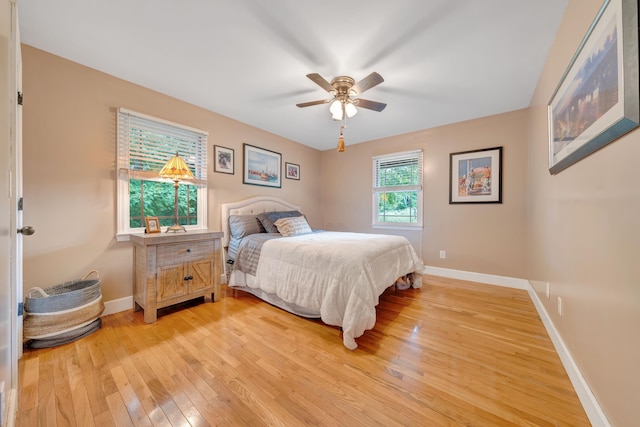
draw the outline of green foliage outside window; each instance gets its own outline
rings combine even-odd
[[[417,222],[417,215],[418,191],[394,191],[392,192],[384,192],[378,194],[378,222],[413,223]],[[399,165],[392,162],[380,166],[379,170],[378,187],[392,187],[412,185],[418,185],[418,170],[416,164],[407,164]]]
[[[144,216],[158,216],[161,226],[173,226],[174,218],[174,184],[170,182],[131,179],[129,183],[130,203],[130,228],[144,227]],[[180,225],[197,225],[197,186],[180,183],[178,194],[178,220]]]
[[[408,192],[394,192],[380,193],[378,196],[378,222],[413,223],[417,221],[417,209],[418,195],[416,191],[410,191]]]

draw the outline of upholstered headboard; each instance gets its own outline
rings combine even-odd
[[[300,211],[300,207],[292,204],[284,200],[275,197],[265,196],[257,196],[237,202],[224,204],[221,205],[221,213],[222,229],[224,233],[223,242],[224,247],[228,246],[230,233],[229,224],[229,215],[242,215],[257,214],[265,212],[274,212],[294,210]]]

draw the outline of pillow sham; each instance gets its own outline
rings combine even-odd
[[[281,235],[286,237],[295,236],[312,233],[313,232],[303,215],[298,217],[291,217],[281,218],[275,221],[274,225],[276,226],[278,230]]]
[[[264,233],[265,229],[255,215],[231,215],[229,218],[229,225],[231,237],[239,239],[248,235],[260,233]]]
[[[257,215],[258,220],[260,221],[267,233],[277,233],[279,232],[277,228],[274,224],[275,221],[282,218],[304,216],[298,210],[294,210],[292,211],[278,211],[261,213]]]

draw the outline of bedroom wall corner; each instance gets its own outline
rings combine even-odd
[[[637,173],[640,154],[640,130],[636,129],[555,175],[548,172],[548,127],[546,106],[570,61],[604,2],[600,0],[570,0],[541,74],[529,108],[528,149],[529,164],[527,182],[528,205],[526,242],[527,248],[527,277],[554,327],[602,410],[602,416],[592,420],[594,425],[633,426],[640,420],[640,408],[637,397],[640,393],[640,337],[636,331],[640,321],[640,265],[637,258],[640,253],[640,222],[637,217],[640,207]],[[562,314],[557,309],[558,298],[562,298]],[[546,283],[549,283],[550,295],[546,297]]]
[[[332,150],[322,151],[322,191],[324,228],[333,230],[401,234],[407,236],[426,266],[512,277],[526,277],[525,240],[526,197],[525,189],[527,162],[526,134],[528,115],[527,110],[516,111],[349,146],[343,154]],[[407,231],[372,229],[371,224],[371,208],[372,156],[410,150],[420,148],[424,151],[424,229],[420,231]],[[454,152],[503,146],[503,203],[497,204],[449,205],[449,155]],[[440,250],[446,250],[446,259],[439,258]]]
[[[320,156],[319,151],[245,124],[23,44],[22,48],[24,69],[24,165],[25,223],[33,225],[38,232],[24,243],[24,292],[34,286],[44,287],[76,279],[94,269],[100,271],[104,301],[114,301],[114,310],[118,310],[132,293],[132,245],[128,242],[116,242],[116,109],[121,107],[209,132],[208,147],[209,164],[208,171],[208,227],[215,230],[220,229],[220,205],[257,195],[273,195],[303,206],[312,225],[317,226],[323,222],[320,210]],[[271,188],[242,184],[243,146],[244,142],[281,153],[282,161],[300,164],[301,180],[282,179],[282,188]],[[213,172],[213,144],[235,149],[235,171],[233,175]]]

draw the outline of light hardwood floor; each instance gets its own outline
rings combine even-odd
[[[377,310],[377,325],[357,340],[359,347],[351,352],[342,345],[339,329],[291,315],[246,294],[226,289],[220,302],[186,304],[163,310],[157,322],[144,325],[142,313],[129,311],[104,317],[101,330],[76,342],[52,349],[26,350],[19,364],[19,391],[18,426],[99,426],[162,425],[287,426],[307,425],[384,426],[586,426],[590,425],[532,302],[524,291],[424,275],[424,286],[419,290],[385,291]]]

